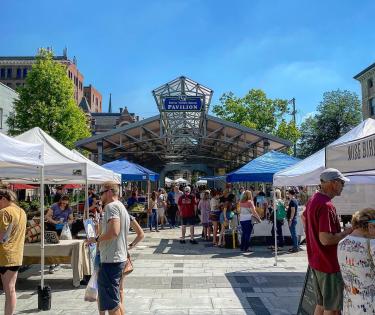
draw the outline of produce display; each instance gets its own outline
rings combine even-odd
[[[136,213],[140,213],[145,211],[145,205],[141,203],[134,203],[129,209],[129,211]]]

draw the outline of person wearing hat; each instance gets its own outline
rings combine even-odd
[[[303,214],[305,221],[305,226],[308,260],[313,276],[314,289],[317,297],[317,304],[314,315],[319,315],[339,314],[342,308],[344,287],[337,256],[337,248],[339,241],[352,232],[350,228],[342,232],[339,219],[335,207],[332,202],[333,198],[341,195],[345,182],[350,181],[341,172],[333,168],[328,168],[320,174],[321,189],[312,196],[306,205],[306,209]]]
[[[197,242],[194,238],[194,230],[196,211],[196,200],[195,195],[191,194],[191,190],[189,186],[184,187],[184,194],[179,198],[178,203],[181,219],[182,217],[182,235],[180,243],[184,244],[185,242],[186,226],[190,226],[190,243],[197,244]]]

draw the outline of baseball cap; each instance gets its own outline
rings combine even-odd
[[[192,189],[188,186],[187,185],[184,189],[185,192],[190,192],[191,190]]]
[[[332,168],[326,168],[320,175],[320,180],[324,182],[332,181],[338,179],[342,180],[346,182],[349,182],[350,180],[342,174],[339,170]]]

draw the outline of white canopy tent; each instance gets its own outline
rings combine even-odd
[[[43,144],[34,144],[25,142],[12,138],[0,133],[0,177],[4,179],[4,174],[9,169],[17,168],[24,171],[34,175],[35,177],[39,177],[41,168],[43,165]],[[18,176],[11,173],[10,176]]]
[[[198,186],[202,186],[207,185],[207,180],[200,180],[196,182],[197,187]]]
[[[168,185],[168,187],[172,185],[174,181],[168,177],[165,177],[164,181],[166,185],[167,187]]]
[[[7,136],[0,133],[0,177],[2,180],[6,174],[6,179],[18,178],[20,174],[27,174],[33,178],[37,178],[40,183],[41,209],[41,213],[44,208],[44,145],[41,143],[34,143],[24,142]],[[44,289],[44,239],[43,235],[44,231],[44,220],[41,220],[41,231],[42,235],[41,242],[41,288]]]
[[[182,178],[177,178],[179,179],[174,180],[174,183],[179,184],[186,184],[190,183],[186,180]]]
[[[320,183],[320,173],[326,168],[326,147],[298,163],[275,174],[273,180],[273,186],[294,186],[317,185]],[[334,147],[340,148],[346,143],[350,143],[369,136],[375,134],[375,119],[368,118],[357,126],[341,137],[329,145],[327,148]],[[370,176],[364,177],[364,174],[348,172],[346,175],[351,179],[350,184],[362,184],[375,183],[375,176],[371,177]],[[337,168],[341,170],[339,166]],[[375,175],[374,172],[371,173]]]
[[[85,183],[86,181],[86,167],[87,163],[77,158],[77,155],[55,140],[41,129],[36,127],[14,138],[25,142],[44,145],[44,171],[45,183],[49,184],[68,183],[71,181]],[[13,174],[13,178],[18,177],[20,181],[18,182],[33,183],[38,181],[27,173],[13,169],[12,169],[11,174]],[[3,173],[4,177],[8,177],[9,173]]]
[[[121,175],[116,173],[101,166],[92,161],[84,156],[79,152],[75,150],[71,150],[76,156],[77,160],[83,160],[81,161],[88,164],[87,172],[88,178],[88,182],[91,184],[101,184],[108,181],[118,183],[116,184],[121,184]],[[74,183],[71,181],[69,181],[69,183]]]

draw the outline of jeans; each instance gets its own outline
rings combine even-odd
[[[170,205],[167,213],[170,226],[173,227],[177,226],[176,225],[176,214],[178,210],[178,209],[177,205]]]
[[[291,223],[289,227],[291,235],[293,246],[294,249],[298,249],[298,239],[296,230],[297,220],[298,219],[294,218]]]
[[[242,230],[241,243],[240,249],[243,251],[244,251],[248,250],[250,246],[250,242],[251,234],[253,227],[251,220],[248,220],[244,221],[240,221],[241,226]]]
[[[276,246],[283,247],[284,245],[284,239],[282,231],[283,221],[279,220],[277,220],[276,223],[277,241],[278,245]],[[272,228],[271,232],[273,239],[272,238],[273,243],[271,244],[274,244],[274,225],[272,220]]]
[[[152,227],[155,227],[156,231],[158,228],[158,224],[157,209],[152,209],[152,211],[149,217],[149,228],[152,229]]]

